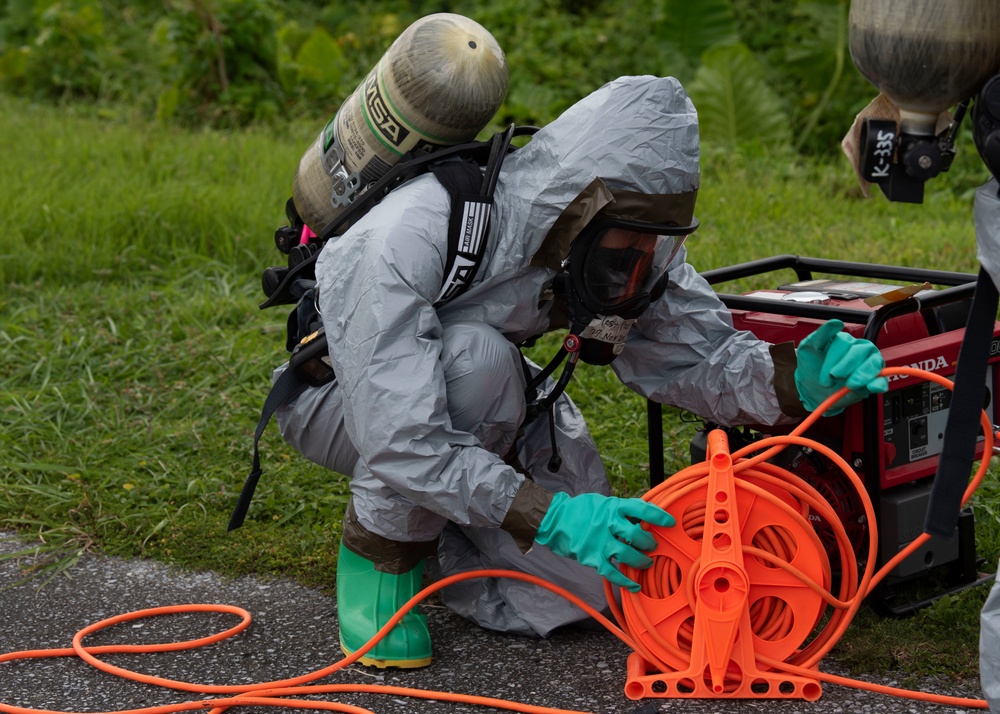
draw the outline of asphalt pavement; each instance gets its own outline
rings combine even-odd
[[[153,561],[119,559],[87,555],[68,577],[59,577],[39,590],[36,582],[0,590],[0,654],[24,649],[67,648],[77,630],[106,618],[140,609],[191,603],[225,604],[243,608],[253,615],[253,625],[233,638],[200,649],[150,654],[113,654],[100,657],[111,664],[168,679],[205,684],[246,684],[277,680],[315,671],[340,660],[334,596],[287,581],[243,577],[232,581],[210,572],[182,572]],[[354,664],[315,683],[378,684],[501,698],[540,707],[609,714],[701,713],[836,714],[889,714],[969,712],[967,708],[935,705],[825,683],[818,702],[795,699],[649,699],[635,702],[624,695],[627,647],[605,630],[565,629],[544,640],[499,634],[481,629],[439,605],[425,606],[435,647],[434,662],[421,670],[379,670]],[[49,711],[107,712],[202,700],[210,697],[126,680],[96,669],[73,656],[0,663],[0,704]],[[87,637],[85,645],[169,642],[205,637],[236,625],[238,618],[231,614],[191,613],[125,622]],[[403,697],[398,694],[340,693],[299,697],[356,705],[380,714],[488,712],[495,708]],[[939,694],[980,699],[982,695],[975,676],[963,683],[926,680],[921,689]],[[0,562],[0,588],[17,581],[20,572],[15,562]],[[17,551],[24,545],[0,534],[0,553]],[[822,672],[844,674],[829,657],[819,667]],[[262,713],[289,709],[245,707],[230,711]],[[897,685],[892,679],[869,679],[881,684]]]

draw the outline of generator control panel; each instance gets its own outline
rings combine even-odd
[[[952,399],[952,391],[933,382],[920,382],[883,395],[883,430],[884,442],[887,446],[886,469],[892,469],[940,455],[943,446],[945,429]],[[991,364],[987,370],[987,378],[984,387],[984,409],[993,414],[993,391],[995,383],[995,366]]]

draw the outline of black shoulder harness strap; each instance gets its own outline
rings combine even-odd
[[[925,517],[924,532],[945,539],[953,538],[962,507],[962,498],[967,487],[974,460],[984,398],[984,390],[998,304],[998,291],[986,269],[980,268],[971,309],[960,348],[950,410],[947,417],[942,447]],[[982,458],[988,460],[992,454],[983,454]]]
[[[434,304],[441,305],[468,290],[485,253],[494,193],[502,162],[518,129],[512,126],[505,131],[494,136],[491,142],[462,145],[400,163],[354,203],[363,202],[352,214],[368,209],[405,181],[427,171],[432,172],[451,197],[451,210],[448,234],[448,250],[443,284]],[[324,331],[321,327],[294,345],[288,367],[274,383],[266,399],[255,431],[252,467],[243,487],[228,526],[230,532],[242,525],[261,474],[259,440],[276,410],[297,397],[310,386],[320,386],[334,379]],[[314,263],[320,251],[316,251],[289,271],[260,307],[291,303],[298,299],[313,299],[313,291],[304,292],[301,286],[312,283]],[[320,236],[325,241],[348,217],[342,214],[333,225],[324,228]],[[485,174],[479,164],[484,158]],[[488,158],[482,155],[485,149],[489,150]],[[317,374],[317,364],[324,374]]]
[[[452,199],[448,238],[448,251],[443,284],[434,304],[440,305],[462,293],[469,287],[477,272],[485,251],[493,202],[493,195],[499,170],[509,142],[509,137],[493,141],[485,176],[478,165],[469,161],[447,161],[430,166],[430,170],[448,191]]]

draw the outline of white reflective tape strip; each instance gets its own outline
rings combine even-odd
[[[488,229],[492,203],[471,201],[464,204],[462,221],[463,231],[458,248],[458,255],[435,301],[437,303],[450,298],[456,290],[471,282],[477,263],[476,257],[485,240]]]
[[[465,204],[463,215],[463,223],[464,229],[461,243],[459,247],[460,252],[474,254],[478,253],[479,248],[485,235],[489,220],[491,204],[487,203],[471,202]]]

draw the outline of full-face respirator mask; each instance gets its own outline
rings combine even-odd
[[[668,278],[667,269],[688,236],[697,226],[696,222],[685,226],[651,224],[632,220],[598,216],[578,236],[560,274],[554,284],[555,293],[564,301],[571,323],[571,332],[580,339],[580,359],[588,364],[604,365],[610,363],[624,348],[624,341],[632,325],[665,290]]]
[[[626,336],[638,317],[663,294],[668,282],[668,267],[680,250],[687,236],[697,229],[699,223],[691,215],[695,196],[693,192],[666,196],[648,196],[629,194],[625,201],[617,201],[594,214],[572,240],[569,251],[553,284],[553,291],[565,306],[570,323],[570,332],[578,341],[579,358],[588,364],[607,365],[623,351]],[[685,222],[657,222],[635,218],[660,215],[665,204],[669,206],[673,218],[682,218]],[[608,209],[619,208],[621,203],[632,204],[629,217],[614,214]],[[682,211],[675,210],[679,203]]]

